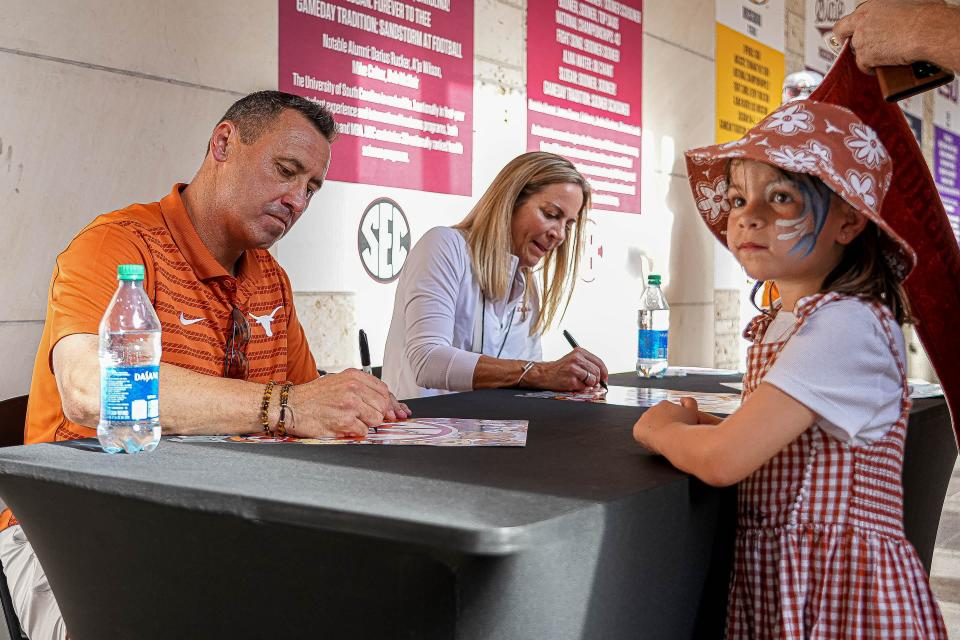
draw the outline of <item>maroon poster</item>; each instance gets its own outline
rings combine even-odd
[[[471,196],[472,164],[473,53],[473,0],[279,0],[279,89],[322,102],[332,109],[341,129],[327,179]]]
[[[528,149],[554,152],[571,160],[590,181],[594,191],[594,209],[638,213],[640,209],[641,91],[642,65],[642,0],[529,0],[527,25]]]

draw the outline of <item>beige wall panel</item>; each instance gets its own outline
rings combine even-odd
[[[714,241],[697,213],[687,182],[683,153],[687,149],[711,143],[714,131],[713,112],[714,62],[647,36],[645,43],[643,119],[645,177],[643,204],[643,216],[658,217],[662,211],[672,212],[668,234],[659,240],[660,247],[651,246],[651,250],[662,253],[657,268],[663,271],[669,264],[668,297],[669,302],[712,302],[714,286],[713,269]],[[676,67],[683,67],[688,73],[676,74]],[[657,63],[672,57],[670,65]]]
[[[478,200],[502,167],[514,157],[526,152],[526,107],[525,74],[518,70],[499,67],[489,62],[479,61],[475,64],[476,81],[474,85],[474,126],[473,198]]]
[[[712,303],[679,304],[671,302],[668,360],[671,366],[692,366],[713,367],[715,358],[714,329],[714,307]]]
[[[76,233],[96,215],[135,202],[153,202],[168,193],[173,182],[190,180],[201,162],[206,139],[213,125],[236,97],[226,93],[196,89],[0,52],[0,75],[4,80],[4,90],[0,94],[0,139],[4,148],[0,162],[0,221],[5,229],[7,250],[0,255],[0,272],[20,275],[0,280],[0,298],[7,301],[0,309],[0,320],[36,320],[44,318],[47,287],[56,256]]]
[[[685,0],[681,1],[649,0],[644,3],[643,27],[645,32],[659,40],[665,40],[696,52],[713,60],[715,47],[715,9],[714,0]],[[676,75],[682,75],[681,70],[685,70],[680,60],[667,60],[660,63]],[[644,44],[644,57],[649,59],[648,39]],[[644,88],[653,86],[645,83]]]
[[[28,393],[31,374],[42,330],[42,324],[25,322],[9,323],[0,323],[0,346],[3,356],[3,365],[0,369],[0,400]]]
[[[354,293],[331,293],[297,292],[294,297],[298,316],[306,334],[310,348],[319,369],[331,372],[337,372],[349,367],[359,367],[359,348]],[[374,364],[380,364],[383,359],[373,358]]]
[[[647,35],[644,40],[643,100],[644,172],[652,170],[681,175],[686,175],[683,150],[712,143],[715,129],[714,62]]]
[[[740,324],[740,291],[735,289],[719,289],[715,291],[714,304],[714,331],[715,335],[714,364],[717,368],[739,369],[743,366],[740,354],[740,345],[742,328]]]
[[[674,223],[670,240],[670,268],[671,278],[667,292],[669,303],[713,303],[715,286],[713,272],[715,251],[723,249],[707,228],[693,202],[686,178],[671,177],[670,187],[666,197],[667,206],[674,212]],[[705,326],[712,326],[712,318],[710,324]]]
[[[713,326],[714,316],[713,305],[708,303],[680,304],[670,303],[670,343],[667,359],[672,367],[714,367],[714,331]]]
[[[525,42],[525,33],[524,12],[520,7],[520,3],[510,4],[495,0],[475,0],[475,57],[490,60],[494,60],[509,66],[520,67],[524,65],[525,53],[521,43]]]
[[[70,0],[59,2],[28,0],[3,0],[0,16],[0,46],[6,48],[243,92],[276,87],[278,10],[275,0],[243,0],[231,2],[224,0],[165,0],[150,2],[118,2],[114,0]]]
[[[803,13],[796,13],[792,11],[787,11],[785,15],[786,19],[785,30],[785,36],[786,50],[803,55],[804,51],[804,35],[805,19]]]

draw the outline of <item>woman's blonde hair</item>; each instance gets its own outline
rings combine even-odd
[[[578,212],[572,241],[568,235],[563,243],[545,255],[540,270],[539,304],[540,314],[531,328],[531,335],[547,330],[559,314],[562,319],[571,298],[578,271],[583,244],[583,222],[591,203],[591,191],[588,183],[571,162],[560,156],[545,152],[529,152],[516,157],[503,168],[471,211],[455,228],[465,231],[473,268],[484,295],[491,300],[503,299],[509,294],[512,245],[512,219],[515,212],[532,196],[551,184],[577,184],[583,193],[583,204]],[[534,290],[531,272],[524,273],[527,284],[525,296],[527,300]]]

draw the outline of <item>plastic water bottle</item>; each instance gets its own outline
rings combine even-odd
[[[99,355],[101,388],[100,419],[97,430],[98,440],[107,453],[153,451],[160,440],[159,405],[159,368],[161,353],[161,325],[149,298],[143,288],[144,266],[137,264],[118,265],[118,287],[99,325]]]
[[[643,291],[638,312],[638,347],[636,368],[638,377],[663,377],[668,365],[667,358],[669,318],[669,307],[660,287],[661,280],[660,275],[650,273],[646,286]]]

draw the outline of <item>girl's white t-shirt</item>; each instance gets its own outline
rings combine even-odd
[[[812,313],[789,340],[763,379],[803,404],[819,416],[817,423],[826,433],[853,446],[869,444],[883,437],[901,414],[902,382],[896,359],[903,363],[905,350],[902,330],[894,320],[885,320],[894,339],[896,356],[892,353],[880,320],[867,303],[857,299],[844,299],[826,305]],[[768,327],[763,339],[765,343],[778,341],[791,330],[796,321],[794,313],[781,309]]]

